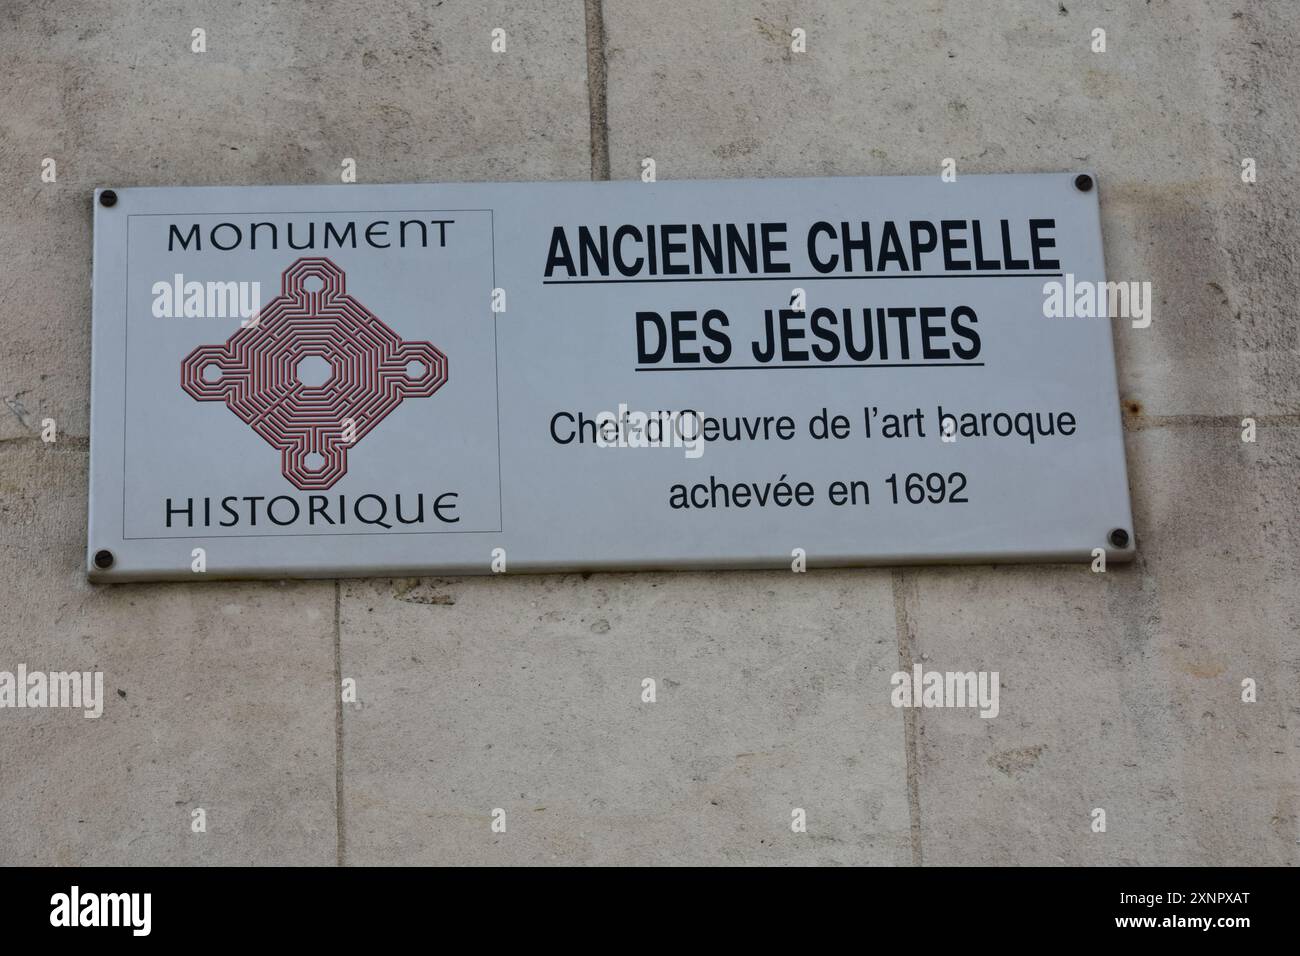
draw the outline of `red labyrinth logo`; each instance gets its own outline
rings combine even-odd
[[[429,342],[407,342],[345,291],[345,272],[327,258],[301,258],[283,272],[281,294],[262,308],[256,321],[234,333],[225,344],[196,347],[181,363],[181,387],[197,401],[221,401],[281,453],[282,474],[300,490],[330,489],[347,471],[347,451],[408,397],[429,397],[449,379],[447,357]]]

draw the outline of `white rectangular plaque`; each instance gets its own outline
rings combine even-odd
[[[1052,317],[1051,298],[1105,282],[1097,193],[1090,179],[1073,174],[728,181],[101,189],[95,203],[92,421],[88,571],[97,580],[514,572],[581,569],[803,567],[914,562],[1091,560],[1099,547],[1111,561],[1133,557],[1132,529],[1110,320]]]

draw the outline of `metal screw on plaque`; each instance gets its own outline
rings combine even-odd
[[[1074,184],[1077,189],[1082,192],[1087,192],[1092,190],[1094,183],[1093,179],[1090,175],[1084,174],[1080,174],[1074,179]]]
[[[1129,545],[1130,537],[1128,532],[1123,529],[1113,529],[1109,535],[1109,541],[1113,547],[1121,549],[1125,548]]]
[[[111,207],[115,205],[117,201],[117,193],[113,190],[109,189],[101,191],[99,198],[101,205],[107,207]]]
[[[102,549],[96,552],[94,556],[94,563],[97,568],[104,569],[110,568],[115,563],[115,557],[111,551]]]

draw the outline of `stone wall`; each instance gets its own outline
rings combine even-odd
[[[103,669],[109,698],[98,721],[67,710],[0,711],[0,863],[844,863],[1295,864],[1300,861],[1300,694],[1300,337],[1296,323],[1300,10],[1288,0],[877,2],[618,0],[399,0],[395,2],[8,2],[0,13],[0,330],[0,669]],[[1152,282],[1156,304],[1150,329],[1114,322],[1139,558],[1098,575],[1083,566],[998,566],[788,573],[694,573],[90,586],[84,576],[90,330],[91,192],[95,186],[332,183],[352,156],[361,182],[634,178],[652,156],[660,179],[935,173],[949,156],[961,173],[1096,170],[1110,278]],[[1001,673],[1000,715],[893,709],[888,677],[910,665]],[[361,706],[340,704],[339,678],[356,679]],[[640,703],[642,677],[659,679],[658,703]],[[808,833],[791,832],[791,807],[806,809]],[[206,30],[207,53],[190,52],[193,28]],[[807,31],[807,53],[790,51],[792,29]],[[40,440],[43,419],[57,421],[58,442]],[[1242,442],[1242,418],[1257,420],[1257,441]],[[41,181],[44,158],[57,160],[57,183]],[[1258,182],[1242,183],[1244,157],[1256,160]],[[1093,808],[1107,811],[1106,833],[1091,830]],[[1243,679],[1257,682],[1258,702],[1242,702]],[[504,54],[488,48],[496,27],[508,35]],[[508,813],[505,834],[489,827],[496,807]],[[192,833],[191,811],[202,807],[208,830]],[[1091,50],[1096,27],[1106,29],[1106,53]]]

